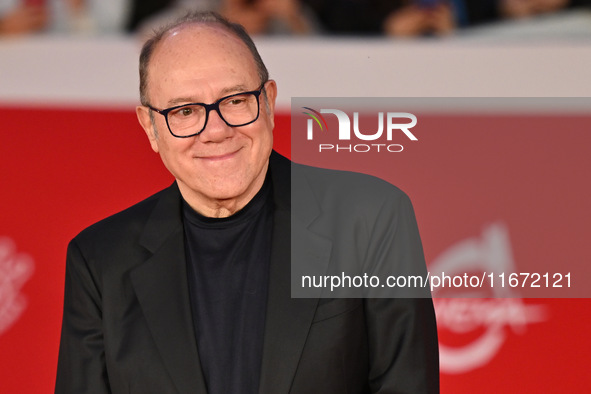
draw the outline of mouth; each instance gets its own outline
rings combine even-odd
[[[205,160],[211,162],[221,161],[230,159],[236,156],[236,155],[240,150],[241,149],[237,149],[237,150],[227,153],[213,155],[209,155],[197,156],[198,159]]]

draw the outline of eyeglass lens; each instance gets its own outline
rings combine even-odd
[[[241,126],[250,123],[256,119],[259,112],[257,96],[253,93],[243,93],[245,94],[234,95],[220,101],[218,106],[221,117],[231,126]],[[208,117],[206,108],[200,104],[189,104],[170,111],[167,115],[168,126],[173,134],[179,136],[188,136],[199,132],[205,128],[205,123]]]

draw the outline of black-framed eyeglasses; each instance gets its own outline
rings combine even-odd
[[[264,88],[265,82],[257,90],[238,93],[223,97],[211,104],[199,103],[189,103],[160,110],[150,106],[146,105],[149,109],[158,113],[165,117],[166,122],[170,132],[174,137],[181,138],[187,138],[200,134],[205,128],[207,124],[210,111],[215,110],[223,121],[230,127],[238,127],[247,125],[256,121],[259,116],[259,96]]]

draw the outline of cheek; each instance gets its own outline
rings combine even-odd
[[[259,136],[261,143],[266,151],[272,149],[273,139],[274,119],[271,117],[265,116],[263,120],[264,120],[264,126],[261,128]]]
[[[170,141],[170,139],[162,136],[160,136],[158,142],[158,149],[161,157],[163,161],[167,166],[171,165],[175,165],[175,163],[181,163],[188,159],[188,151],[190,150],[191,142],[193,141],[187,141],[186,139],[182,139]]]
[[[259,151],[263,151],[267,149],[268,145],[272,144],[272,127],[270,123],[269,124],[269,119],[260,117],[257,122],[248,126],[254,126],[247,129],[238,130],[241,135],[242,133],[242,138],[248,139],[254,150]]]
[[[265,162],[269,155],[272,149],[273,141],[272,131],[268,130],[260,130],[258,135],[254,139],[253,143],[255,147],[253,154],[257,155],[255,159],[257,163]]]

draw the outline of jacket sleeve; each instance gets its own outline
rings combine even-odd
[[[105,363],[105,355],[103,343],[101,291],[97,279],[93,276],[86,260],[75,239],[69,243],[67,254],[63,317],[55,393],[60,394],[94,393],[99,394],[110,393]]]
[[[365,298],[365,313],[369,344],[369,385],[372,393],[389,394],[393,393],[424,394],[439,393],[439,363],[437,330],[434,310],[428,287],[412,284],[416,288],[397,289],[393,292],[378,293],[380,298]],[[420,276],[426,280],[426,267],[418,228],[410,199],[403,192],[392,199],[388,199],[379,211],[371,230],[367,259],[372,271],[384,281],[388,275],[397,276]]]
[[[369,340],[369,385],[372,393],[387,394],[401,393],[410,394],[434,394],[439,393],[439,373],[438,346],[434,312],[431,299],[423,298],[389,299],[365,299],[366,324]]]

